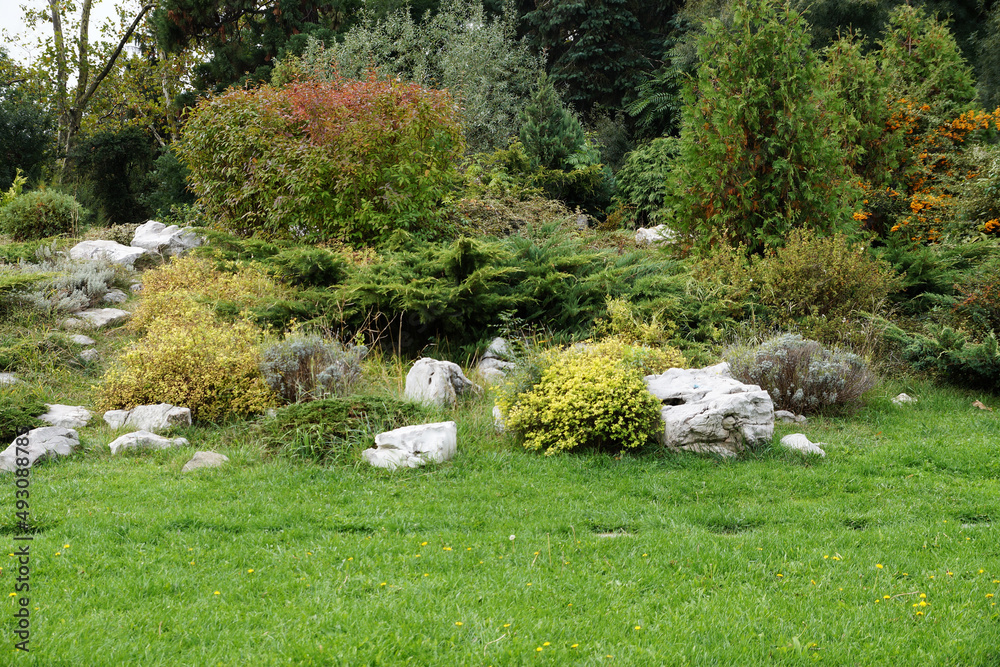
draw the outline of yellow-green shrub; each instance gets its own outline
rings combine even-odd
[[[280,298],[287,292],[260,267],[253,265],[243,265],[231,274],[218,270],[209,258],[188,256],[181,258],[175,258],[163,266],[144,272],[142,298],[129,323],[129,328],[136,331],[144,329],[155,320],[183,318],[189,309],[188,303],[194,301],[216,302],[224,301],[248,308],[260,304],[262,299]]]
[[[667,345],[656,347],[632,344],[619,336],[610,336],[595,343],[587,343],[580,353],[586,356],[597,357],[605,357],[616,361],[627,368],[635,370],[641,375],[661,374],[670,368],[686,366],[686,361],[682,353],[677,349]]]
[[[276,396],[266,385],[258,370],[261,332],[247,322],[225,323],[218,322],[207,308],[189,300],[183,308],[178,301],[172,317],[147,321],[147,335],[119,358],[118,363],[107,371],[97,389],[97,406],[99,410],[132,408],[137,405],[165,402],[190,408],[194,419],[208,420],[257,413],[276,404]]]
[[[646,389],[639,372],[608,356],[602,356],[582,349],[571,349],[548,355],[539,383],[523,394],[498,398],[507,427],[523,436],[525,448],[543,451],[547,455],[583,446],[616,451],[635,448],[654,442],[662,426],[659,401]]]

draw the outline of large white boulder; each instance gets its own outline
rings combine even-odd
[[[131,317],[131,312],[114,308],[96,308],[81,311],[74,313],[72,318],[68,318],[61,323],[66,328],[74,328],[99,329],[105,327],[119,324]]]
[[[79,438],[76,430],[57,426],[49,426],[31,430],[26,435],[28,441],[27,446],[22,448],[27,450],[26,454],[17,452],[17,439],[5,450],[0,455],[0,471],[13,472],[18,468],[16,458],[27,458],[29,467],[37,461],[71,454],[79,445]]]
[[[70,249],[70,258],[75,260],[88,261],[106,260],[113,264],[123,265],[133,269],[137,260],[148,254],[148,251],[143,248],[125,246],[114,241],[102,240],[82,241]]]
[[[51,425],[69,429],[73,429],[85,427],[93,416],[91,412],[82,406],[72,406],[57,404],[46,404],[49,411],[39,417],[39,419]]]
[[[186,438],[168,438],[143,430],[134,432],[123,435],[111,442],[109,446],[113,455],[128,449],[166,449],[190,444]]]
[[[115,410],[107,411],[104,415],[104,420],[111,428],[115,429],[127,426],[146,431],[156,431],[165,430],[175,426],[190,426],[192,422],[190,409],[165,403],[138,406],[130,410]]]
[[[365,459],[374,466],[393,470],[399,467],[407,467],[414,468],[430,462],[440,462],[451,459],[457,451],[457,426],[454,421],[442,422],[404,427],[379,434],[375,437],[375,447],[362,452]]]
[[[407,375],[404,392],[405,400],[441,406],[455,406],[458,395],[469,390],[480,389],[466,377],[460,367],[452,362],[435,360],[430,358],[422,358],[417,361]]]
[[[201,238],[187,228],[180,228],[176,225],[168,226],[156,221],[150,220],[136,229],[131,246],[166,256],[179,256],[202,243]]]
[[[647,387],[662,403],[661,415],[664,423],[662,442],[667,448],[734,457],[747,449],[757,448],[770,442],[773,436],[774,420],[773,402],[767,392],[754,385],[746,385],[721,373],[722,369],[717,366],[706,369],[670,369],[662,375],[647,376],[645,380]]]

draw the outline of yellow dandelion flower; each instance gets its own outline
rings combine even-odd
[[[420,546],[427,546],[428,544],[429,543],[425,541],[420,544]]]
[[[254,569],[248,569],[247,571],[248,575],[249,573],[253,573],[254,571]]]
[[[537,647],[536,650],[536,652],[540,652],[544,649],[541,647]]]
[[[550,646],[550,642],[544,642],[543,644],[543,648],[544,647]]]
[[[212,594],[216,595],[220,595],[220,592],[218,591],[216,591]]]
[[[883,569],[883,565],[881,563],[877,563],[876,566],[877,569]]]
[[[920,593],[919,598],[924,599],[927,597],[925,593]]]
[[[576,648],[580,645],[576,644],[572,644],[570,648]]]
[[[454,623],[456,624],[454,625],[458,626],[462,626],[464,622],[458,621]]]
[[[989,599],[994,597],[994,594],[990,593],[988,594],[986,594],[986,598]]]

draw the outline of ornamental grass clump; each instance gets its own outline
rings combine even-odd
[[[282,341],[269,346],[263,350],[260,370],[269,387],[290,403],[313,400],[332,395],[345,395],[362,375],[361,361],[369,350],[364,346],[343,346],[339,342],[316,335],[292,334]]]
[[[565,450],[584,448],[614,451],[638,448],[656,441],[658,433],[662,427],[659,402],[647,389],[639,372],[614,358],[591,353],[585,347],[542,354],[540,377],[536,385],[518,395],[501,390],[498,400],[507,428],[523,436],[525,448],[543,451],[547,456]]]
[[[777,408],[799,413],[813,413],[830,406],[858,403],[864,394],[875,386],[876,378],[864,359],[852,353],[840,350],[828,350],[816,341],[804,339],[799,334],[783,334],[767,340],[755,348],[748,346],[733,347],[726,351],[725,357],[730,366],[733,377],[745,383],[758,385],[769,393]]]

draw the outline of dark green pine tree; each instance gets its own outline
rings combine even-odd
[[[563,106],[551,80],[548,76],[542,75],[539,80],[537,91],[521,114],[522,126],[519,133],[519,137],[532,162],[532,167],[543,167],[549,169],[563,169],[567,167],[567,158],[578,151],[585,143],[585,134],[579,121]]]

